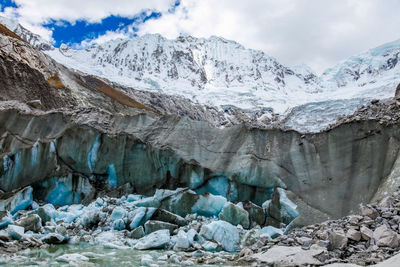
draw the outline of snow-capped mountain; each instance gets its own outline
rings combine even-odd
[[[40,36],[31,32],[19,24],[18,21],[10,19],[0,16],[0,23],[29,43],[36,48],[42,51],[45,51],[54,49],[54,47],[47,41]]]
[[[350,58],[327,70],[319,78],[312,69],[305,65],[290,67],[282,65],[274,58],[262,52],[245,48],[236,42],[213,36],[207,39],[188,36],[181,36],[174,40],[167,39],[158,34],[141,36],[130,39],[117,39],[82,50],[76,50],[62,44],[59,49],[55,49],[36,35],[31,33],[14,21],[0,18],[0,22],[21,35],[33,45],[40,48],[57,61],[71,68],[107,79],[124,86],[124,92],[134,98],[139,94],[130,88],[186,98],[197,104],[215,107],[231,122],[232,110],[237,108],[253,121],[269,121],[271,113],[280,114],[280,120],[288,127],[302,131],[318,131],[332,123],[340,116],[352,114],[359,106],[367,104],[373,99],[383,99],[392,97],[399,81],[400,71],[398,56],[400,52],[400,40],[370,50]]]
[[[351,106],[355,107],[355,99],[359,99],[359,104],[364,104],[374,98],[387,98],[393,95],[399,71],[397,60],[400,47],[400,42],[396,42],[376,48],[351,58],[328,70],[319,78],[307,65],[297,66],[292,68],[284,66],[275,59],[262,52],[245,48],[240,44],[217,37],[207,39],[181,36],[174,40],[169,40],[159,35],[146,35],[131,39],[118,39],[83,50],[75,50],[65,45],[47,53],[61,63],[73,68],[117,82],[137,89],[162,92],[171,95],[179,95],[199,103],[224,108],[233,106],[249,111],[264,109],[271,109],[276,113],[284,114],[292,108],[310,103],[337,100],[342,104],[344,99],[352,99]],[[346,109],[340,115],[347,115]],[[349,112],[355,111],[352,107]]]
[[[253,110],[265,108],[272,108],[277,112],[284,112],[288,107],[308,102],[307,95],[317,93],[320,87],[319,80],[315,74],[308,69],[292,69],[284,66],[275,59],[260,51],[246,49],[240,44],[217,37],[207,39],[182,36],[174,40],[169,40],[159,35],[146,35],[137,38],[112,40],[106,43],[83,50],[74,50],[65,45],[47,53],[64,65],[138,89],[156,91],[185,97],[200,103],[218,107],[233,106],[246,110]]]

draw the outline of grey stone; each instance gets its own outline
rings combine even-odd
[[[15,224],[20,226],[23,227],[24,227],[25,231],[29,231],[38,232],[42,228],[42,224],[41,219],[38,215],[34,214],[28,214],[27,216],[23,217],[15,222]]]
[[[156,231],[166,229],[172,234],[174,230],[178,228],[178,226],[177,225],[165,222],[152,220],[148,220],[144,225],[145,233],[148,234],[149,234]]]
[[[385,225],[381,225],[380,227],[376,228],[374,232],[373,231],[373,236],[375,240],[376,245],[380,247],[386,247],[397,248],[399,245],[399,241],[397,233],[396,233],[389,228]]]
[[[235,226],[241,224],[244,228],[248,229],[250,225],[249,218],[249,213],[244,209],[230,202],[226,203],[221,212],[219,216],[220,219],[228,222]]]
[[[369,206],[361,205],[360,208],[360,215],[369,217],[370,218],[374,220],[375,219],[379,216],[379,213],[373,208]]]
[[[347,245],[348,239],[343,231],[339,231],[335,230],[333,231],[328,231],[328,238],[330,242],[330,245],[331,249],[344,249]]]
[[[48,244],[62,244],[67,242],[69,240],[63,236],[57,233],[50,233],[41,238],[41,241]]]
[[[349,229],[346,234],[347,238],[349,239],[357,242],[361,240],[361,232],[353,229]]]
[[[369,240],[372,238],[373,238],[373,231],[367,227],[363,225],[360,229],[361,235],[363,239],[368,241]]]
[[[139,239],[146,235],[145,234],[144,230],[142,226],[140,226],[136,228],[130,232],[130,237],[134,239]]]
[[[183,226],[187,224],[186,220],[182,217],[180,216],[165,210],[158,208],[154,213],[151,218],[151,220],[156,220],[178,225],[179,226]]]

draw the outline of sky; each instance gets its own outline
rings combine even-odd
[[[0,15],[18,20],[23,26],[49,40],[57,47],[64,42],[77,50],[118,38],[130,38],[150,33],[158,33],[172,40],[182,34],[208,38],[214,35],[237,41],[246,47],[263,51],[285,65],[292,66],[304,64],[308,65],[318,73],[322,73],[326,69],[353,55],[388,42],[400,39],[399,27],[400,23],[400,0],[232,0],[72,0],[0,0]]]

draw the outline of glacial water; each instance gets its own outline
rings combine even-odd
[[[132,249],[112,249],[94,245],[83,244],[79,245],[59,245],[44,249],[28,249],[19,253],[20,256],[9,258],[5,255],[0,255],[0,266],[20,267],[21,266],[77,266],[81,267],[88,266],[121,266],[125,267],[132,266],[143,266],[142,262],[142,258],[150,255],[153,259],[155,264],[159,266],[183,266],[182,263],[173,264],[158,258],[176,253],[164,250],[146,250],[144,251]],[[182,257],[182,261],[189,259],[194,262],[197,257],[204,256],[203,252],[183,253],[191,258]],[[213,264],[195,264],[190,266],[234,266],[226,263],[219,263],[217,259]],[[210,258],[218,258],[219,253],[209,253]]]

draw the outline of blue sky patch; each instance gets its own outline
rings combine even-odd
[[[0,12],[3,12],[6,7],[10,7],[17,8],[17,5],[13,2],[15,1],[9,0],[2,0],[0,4]]]

